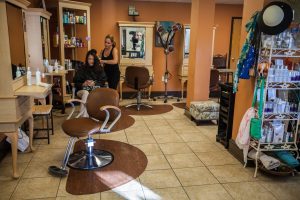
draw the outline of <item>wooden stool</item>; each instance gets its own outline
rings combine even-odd
[[[32,108],[32,112],[33,116],[45,116],[46,118],[47,125],[46,128],[36,128],[32,129],[35,131],[46,130],[47,132],[47,137],[34,137],[34,139],[48,139],[48,144],[50,144],[50,130],[52,131],[52,135],[54,135],[53,117],[52,110],[53,105],[34,105]],[[51,121],[51,129],[49,126],[49,117]]]

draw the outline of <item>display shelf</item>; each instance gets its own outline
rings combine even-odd
[[[283,119],[298,120],[299,118],[299,113],[297,112],[281,113],[266,113],[265,111],[263,118],[267,120],[274,120],[279,119],[279,120]]]
[[[296,151],[297,155],[297,157],[299,157],[298,148],[296,142],[292,142],[276,143],[265,143],[259,142],[259,141],[252,138],[251,138],[250,142],[250,146],[256,150],[257,151],[265,151],[263,152],[270,151],[280,151],[285,150]]]
[[[288,89],[299,90],[300,88],[300,82],[298,81],[295,81],[291,82],[268,82],[267,84],[268,88],[281,89]]]
[[[299,120],[299,109],[299,99],[294,103],[294,99],[290,99],[290,95],[298,95],[294,93],[299,93],[300,86],[300,82],[298,79],[298,71],[291,71],[286,67],[282,66],[284,62],[276,59],[296,58],[300,58],[300,49],[296,48],[274,48],[275,40],[275,36],[269,36],[262,34],[261,36],[262,40],[262,44],[265,44],[263,39],[268,37],[268,41],[271,46],[267,47],[260,47],[258,61],[258,66],[262,63],[269,63],[272,67],[274,60],[276,64],[283,63],[279,66],[275,66],[274,70],[268,69],[268,73],[266,78],[266,83],[264,87],[264,94],[262,120],[261,130],[262,134],[260,141],[251,137],[250,142],[250,148],[254,148],[257,152],[254,160],[256,165],[254,175],[256,178],[258,167],[258,156],[260,152],[269,151],[267,152],[278,151],[291,151],[296,152],[297,159],[299,156],[299,151],[297,143]],[[273,112],[273,108],[284,105],[283,112]],[[273,97],[269,100],[269,95],[266,94],[273,89]],[[285,105],[291,106],[287,108],[292,112],[287,112]],[[266,107],[272,112],[266,112]],[[281,101],[281,105],[277,103]],[[275,102],[274,97],[277,99]],[[282,81],[285,80],[290,79],[287,81]],[[267,102],[269,106],[266,106]],[[277,131],[275,133],[275,127]]]
[[[64,0],[59,0],[59,20],[60,42],[60,62],[63,67],[65,64],[65,60],[67,59],[80,61],[84,61],[87,51],[83,51],[80,49],[84,49],[88,50],[91,49],[91,41],[86,39],[90,37],[90,9],[91,5],[90,3],[86,3],[74,1]],[[76,44],[78,46],[67,46],[65,45],[74,45]],[[77,44],[79,41],[83,46]],[[67,51],[71,49],[73,51]]]

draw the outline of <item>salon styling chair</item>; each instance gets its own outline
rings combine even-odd
[[[219,54],[215,55],[213,57],[213,65],[215,69],[226,69],[227,67],[227,54],[223,55]]]
[[[219,71],[216,69],[211,69],[210,78],[210,87],[209,85],[210,95],[211,97],[215,97],[219,98],[220,94],[219,79]]]
[[[153,107],[147,104],[143,103],[142,104],[141,98],[142,100],[142,94],[141,90],[147,88],[151,85],[151,81],[148,69],[146,67],[134,66],[129,66],[126,68],[125,75],[125,83],[127,87],[137,90],[137,94],[136,103],[130,104],[125,107],[127,108],[132,106],[136,106],[137,110],[139,111],[141,106],[152,108]]]
[[[86,103],[78,99],[73,99],[68,102],[72,105],[72,110],[66,121],[62,125],[62,129],[70,137],[61,167],[51,166],[49,167],[49,171],[52,175],[59,176],[65,176],[69,173],[66,169],[67,165],[72,168],[86,170],[90,170],[100,168],[110,164],[113,160],[113,156],[109,151],[94,149],[93,147],[95,142],[92,136],[95,134],[104,134],[109,133],[121,116],[121,110],[118,108],[119,104],[119,96],[116,90],[105,88],[97,88],[90,92]],[[75,118],[71,118],[75,110],[74,102],[78,102],[85,105],[89,117],[81,117],[83,113],[79,113]],[[86,150],[72,153],[74,144],[75,141],[84,137],[88,137],[85,139]]]

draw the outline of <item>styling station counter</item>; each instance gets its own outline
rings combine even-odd
[[[152,61],[153,41],[153,28],[155,24],[154,22],[136,22],[122,21],[118,21],[117,23],[119,27],[120,37],[120,52],[119,50],[120,56],[120,81],[119,85],[120,93],[120,98],[123,99],[123,88],[122,86],[125,81],[125,74],[127,66],[142,66],[147,68],[149,72],[150,78],[151,79],[153,78],[154,74]],[[151,95],[151,84],[148,90],[149,100]]]
[[[31,86],[22,86],[14,91],[14,96],[0,97],[0,130],[1,130],[0,134],[4,134],[10,138],[11,143],[12,157],[12,161],[13,177],[18,178],[19,176],[17,164],[18,142],[18,129],[24,122],[28,120],[29,124],[29,146],[26,152],[30,152],[34,150],[33,145],[32,147],[33,141],[33,119],[32,114],[33,98],[45,98],[51,91],[51,84],[47,87],[33,85]]]

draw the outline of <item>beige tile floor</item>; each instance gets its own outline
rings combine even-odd
[[[102,200],[127,199],[140,200],[144,199],[151,200],[167,199],[180,200],[190,199],[199,200],[255,199],[270,200],[268,199],[289,200],[300,199],[300,180],[299,176],[280,179],[271,178],[259,173],[258,178],[253,178],[253,168],[245,168],[219,144],[214,141],[217,130],[217,126],[196,126],[183,115],[183,110],[175,107],[168,113],[150,116],[134,116],[136,122],[132,127],[118,132],[97,137],[125,142],[140,148],[147,156],[149,162],[145,172],[135,180],[106,192],[88,195],[74,196],[65,191],[66,178],[58,178],[50,176],[47,172],[48,165],[58,165],[63,156],[68,137],[61,131],[60,126],[66,116],[55,117],[55,135],[51,136],[51,145],[46,144],[46,140],[35,140],[35,145],[37,149],[34,153],[19,153],[18,160],[21,177],[18,181],[10,179],[11,169],[11,155],[6,156],[0,164],[0,200],[11,199],[77,199]],[[122,101],[123,105],[129,101]]]

